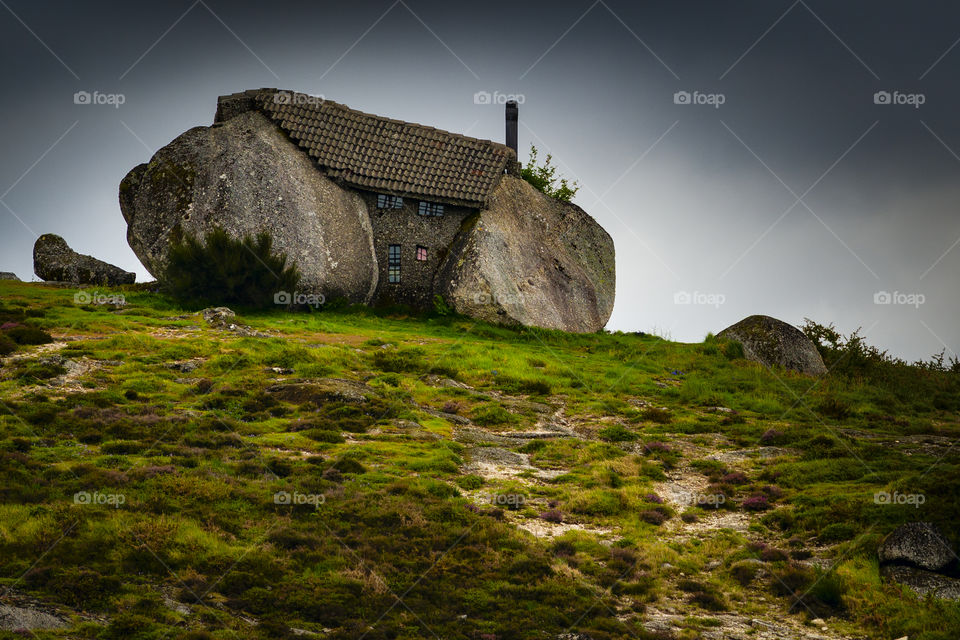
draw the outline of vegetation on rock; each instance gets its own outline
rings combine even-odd
[[[556,173],[556,168],[552,163],[552,155],[548,154],[542,166],[537,164],[538,151],[535,146],[531,144],[527,165],[521,167],[521,177],[537,189],[545,194],[563,202],[569,202],[579,189],[578,183],[570,184],[566,178],[557,178]]]

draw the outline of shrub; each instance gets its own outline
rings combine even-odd
[[[8,355],[16,350],[17,346],[15,342],[6,336],[0,333],[0,357]]]
[[[763,433],[760,438],[760,442],[765,445],[770,445],[782,443],[784,439],[784,433],[776,429],[770,428]]]
[[[255,238],[246,235],[242,240],[234,239],[221,229],[217,228],[208,233],[202,242],[190,235],[174,241],[170,249],[168,263],[164,276],[164,288],[179,302],[192,305],[219,303],[261,308],[274,304],[274,295],[280,291],[295,292],[301,275],[295,264],[288,267],[286,255],[273,253],[273,241],[269,234],[261,233]]]
[[[21,325],[5,331],[5,335],[14,342],[19,345],[33,345],[48,344],[54,340],[51,335],[45,331],[36,327]]]
[[[753,495],[743,500],[742,505],[743,509],[750,511],[763,511],[769,509],[770,505],[768,499],[765,495]]]
[[[609,442],[626,442],[635,440],[639,437],[631,431],[620,425],[612,425],[614,426],[607,427],[599,431],[598,435],[600,438]]]
[[[566,178],[556,179],[556,167],[552,165],[552,155],[548,154],[543,165],[537,165],[538,151],[535,146],[531,144],[530,153],[527,165],[521,168],[521,177],[537,189],[545,194],[563,202],[569,202],[579,189],[579,185],[575,182],[571,186]]]
[[[563,517],[562,513],[558,510],[552,509],[540,513],[539,516],[542,520],[549,522],[556,523],[563,523]]]
[[[658,526],[664,523],[669,517],[661,511],[657,510],[646,510],[639,513],[640,519],[646,523]]]
[[[751,583],[758,573],[759,569],[755,562],[738,562],[731,567],[730,572],[732,576],[740,585],[745,587]]]

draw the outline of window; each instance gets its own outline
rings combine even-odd
[[[418,211],[419,215],[428,216],[443,216],[444,212],[444,205],[437,203],[422,201],[421,200]]]
[[[399,284],[401,276],[401,245],[389,245],[388,262],[388,282],[392,284]]]
[[[416,261],[427,261],[427,248],[423,246],[417,246],[416,251]]]
[[[403,197],[381,194],[377,194],[377,209],[398,209],[403,207]]]

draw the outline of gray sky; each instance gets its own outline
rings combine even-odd
[[[72,247],[150,277],[127,245],[116,192],[124,173],[190,127],[211,123],[218,95],[269,85],[317,94],[365,111],[502,141],[503,105],[475,103],[476,92],[521,95],[521,157],[531,143],[553,154],[563,173],[582,184],[575,200],[605,227],[616,241],[618,290],[610,329],[657,331],[678,340],[697,341],[752,313],[765,313],[798,325],[807,316],[849,332],[862,326],[869,341],[909,359],[960,351],[960,302],[956,293],[960,263],[960,122],[957,118],[960,10],[954,3],[861,1],[635,2],[626,0],[464,3],[423,0],[359,2],[186,0],[171,2],[0,0],[0,54],[3,58],[0,179],[0,268],[30,279],[32,245],[39,233],[60,233]],[[123,96],[123,105],[74,103],[77,91]],[[879,292],[890,292],[891,304],[875,304]]]

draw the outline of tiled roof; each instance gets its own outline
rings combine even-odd
[[[291,139],[311,157],[325,174],[350,186],[373,191],[470,207],[482,208],[507,167],[508,161],[514,160],[514,152],[505,145],[452,133],[434,128],[357,111],[335,102],[297,93],[261,89],[254,98],[258,108],[288,134]]]

